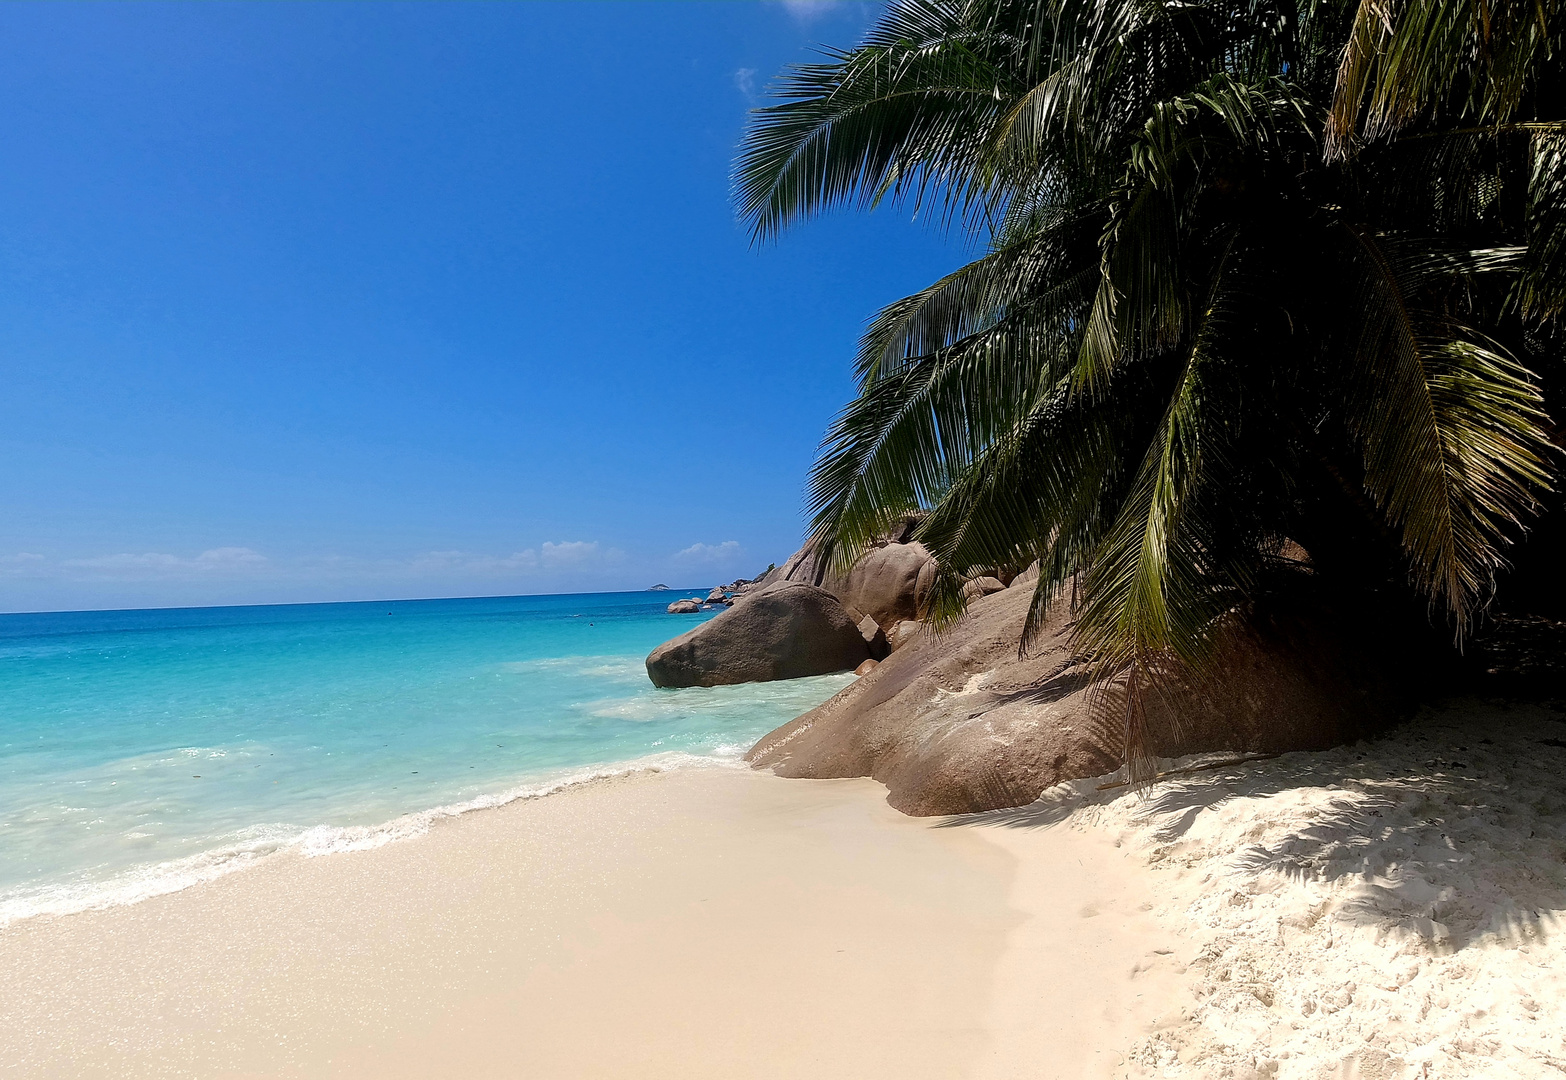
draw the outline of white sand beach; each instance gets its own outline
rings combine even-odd
[[[892,811],[873,781],[800,781],[723,767],[633,775],[439,822],[427,835],[374,850],[313,858],[284,853],[250,870],[131,906],[20,922],[0,934],[0,1071],[16,1076],[213,1077],[1217,1077],[1540,1077],[1566,1072],[1566,802],[1561,793],[1563,713],[1462,703],[1428,715],[1384,741],[1171,776],[1146,796],[1085,781],[1054,788],[1030,807],[962,818],[912,819]]]
[[[1154,895],[1132,861],[1100,837],[1068,830],[954,830],[892,811],[871,781],[796,782],[730,767],[630,776],[440,822],[425,836],[369,851],[312,858],[283,854],[251,870],[127,907],[16,923],[0,937],[0,1072],[22,1076],[183,1077],[905,1077],[1113,1075],[1132,1039],[1173,986],[1137,969],[1161,964],[1178,943],[1146,914]]]
[[[1538,706],[1466,701],[1427,711],[1388,738],[1323,753],[1306,753],[1167,779],[1142,800],[1084,782],[1059,786],[1034,805],[993,820],[1029,830],[1052,823],[1109,839],[1138,859],[1156,896],[1159,924],[1182,938],[1178,954],[1196,1005],[1183,1022],[1159,1024],[1132,1049],[1133,1075],[1239,1078],[1394,1077],[1534,1078],[1566,1075],[1566,712]]]
[[[0,1080],[1566,1080],[1566,3],[887,0],[875,3],[33,3],[0,4],[0,356]]]

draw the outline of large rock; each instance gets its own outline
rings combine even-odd
[[[965,601],[969,603],[1005,589],[1006,585],[996,577],[990,576],[981,576],[969,580],[963,585],[962,594]]]
[[[914,633],[875,669],[828,701],[758,741],[747,760],[785,776],[816,778],[871,776],[887,785],[890,805],[914,815],[962,813],[1026,804],[1057,782],[1112,772],[1122,763],[1124,715],[1090,707],[1089,677],[1072,652],[1070,616],[1060,611],[1048,621],[1028,658],[1018,658],[1018,644],[1032,589],[1008,589],[976,600],[958,625],[943,633]],[[1407,700],[1384,672],[1397,669],[1381,636],[1358,620],[1325,618],[1319,613],[1261,619],[1261,629],[1235,634],[1226,649],[1219,676],[1202,694],[1178,694],[1179,735],[1165,703],[1151,699],[1148,709],[1152,751],[1164,757],[1207,751],[1268,752],[1323,748],[1349,741],[1396,718]]]
[[[821,587],[826,577],[824,566],[818,566],[816,555],[816,543],[812,540],[807,542],[781,565],[769,570],[753,585],[752,589],[763,588],[788,582],[800,582]]]
[[[670,603],[665,610],[670,614],[685,614],[698,613],[701,609],[701,605],[698,601],[691,599],[685,599]]]
[[[885,658],[891,650],[886,634],[879,624],[870,616],[866,615],[859,620],[857,625],[868,646],[871,658],[877,661]]]
[[[823,588],[837,596],[850,607],[859,607],[847,598],[847,580],[828,574],[824,560],[817,560],[817,543],[811,538],[781,566],[774,566],[749,587],[753,590],[787,581],[800,581]],[[876,539],[879,545],[916,546],[909,543],[912,535],[924,515],[910,512],[894,522]],[[860,608],[862,614],[869,609]],[[921,544],[917,550],[924,552]],[[890,625],[883,621],[882,626]]]
[[[743,598],[722,614],[655,649],[645,661],[649,677],[659,687],[709,686],[784,679],[852,670],[871,656],[866,640],[835,597],[824,590],[799,582],[784,582]]]
[[[1024,586],[1035,587],[1041,572],[1040,562],[1036,560],[1009,582],[1008,587],[1015,588]]]
[[[706,604],[722,604],[727,602],[728,598],[723,587],[714,587],[708,594],[705,600]]]
[[[845,605],[872,617],[884,630],[901,621],[917,618],[920,613],[917,588],[921,571],[932,561],[930,553],[921,543],[890,543],[869,549],[852,566],[839,594]]]
[[[915,620],[904,620],[894,625],[892,629],[887,633],[889,648],[893,651],[900,649],[912,641],[924,631],[924,624]]]
[[[915,604],[917,613],[916,618],[922,618],[925,614],[930,596],[933,590],[939,567],[935,559],[931,558],[919,571],[915,586]]]

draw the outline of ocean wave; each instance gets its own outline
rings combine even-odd
[[[496,665],[499,670],[507,674],[529,674],[544,673],[578,675],[600,677],[645,679],[645,661],[638,656],[604,655],[574,655],[521,661],[508,661]]]
[[[24,888],[0,897],[0,930],[27,919],[43,916],[61,916],[132,904],[199,885],[258,865],[269,858],[291,851],[308,858],[371,850],[425,835],[437,821],[521,801],[551,796],[580,786],[633,775],[696,768],[737,768],[744,746],[716,746],[710,756],[670,751],[635,759],[532,778],[507,789],[405,815],[375,825],[351,826],[265,824],[245,829],[227,842],[191,856],[129,868],[104,881],[74,881]]]
[[[654,773],[689,768],[733,768],[736,763],[733,756],[715,754],[711,756],[672,751],[604,766],[590,767],[540,780],[536,779],[498,792],[405,815],[377,825],[358,827],[317,826],[304,832],[298,841],[301,854],[310,857],[375,849],[392,842],[424,835],[435,822],[478,810],[493,809],[518,801],[542,798],[583,785],[645,772]]]
[[[246,830],[234,842],[175,860],[131,868],[106,881],[73,881],[17,891],[0,899],[0,930],[22,920],[43,915],[57,916],[130,904],[184,889],[257,864],[261,860],[288,847],[298,839],[299,829],[288,826],[265,825]]]
[[[801,713],[823,700],[822,687],[829,687],[834,692],[852,683],[856,677],[849,673],[767,683],[751,683],[634,693],[623,697],[605,697],[575,704],[572,708],[595,717],[626,720],[640,723],[663,720],[675,720],[695,714],[722,714],[749,709],[762,709]]]

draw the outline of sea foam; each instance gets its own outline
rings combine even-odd
[[[643,659],[652,648],[707,616],[668,616],[659,593],[0,616],[0,921],[127,903],[209,881],[288,851],[303,856],[367,850],[424,833],[439,819],[633,771],[731,762],[762,734],[820,702],[852,680],[848,675],[729,687],[658,690],[647,679]]]
[[[291,852],[307,858],[374,850],[395,842],[421,838],[439,821],[523,801],[543,798],[589,784],[636,775],[695,768],[740,769],[743,746],[722,746],[712,757],[673,752],[651,755],[641,759],[539,779],[460,802],[438,806],[368,826],[317,826],[261,825],[245,830],[247,835],[187,857],[129,868],[104,881],[62,882],[0,898],[0,930],[22,920],[39,916],[58,916],[131,904],[176,892],[260,865],[267,858]]]

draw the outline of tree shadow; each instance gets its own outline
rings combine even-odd
[[[1073,660],[1058,666],[1040,678],[1024,685],[1002,688],[986,687],[985,691],[994,705],[1047,705],[1091,688],[1094,682],[1090,668]]]
[[[1102,789],[1095,779],[1058,785],[1027,806],[944,819],[939,827],[1048,829],[1096,808],[1153,850],[1185,844],[1203,817],[1237,800],[1269,800],[1286,792],[1314,789],[1277,807],[1277,814],[1297,813],[1297,822],[1281,822],[1261,808],[1223,828],[1263,830],[1255,843],[1195,839],[1187,851],[1226,873],[1236,887],[1269,873],[1312,891],[1329,907],[1331,919],[1354,932],[1416,936],[1435,952],[1452,952],[1483,943],[1516,944],[1557,933],[1566,908],[1566,798],[1557,779],[1566,763],[1566,748],[1557,748],[1558,722],[1543,716],[1498,728],[1410,725],[1381,740],[1327,752],[1303,753],[1164,779],[1150,789]]]

